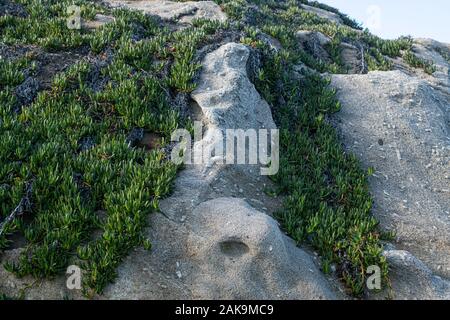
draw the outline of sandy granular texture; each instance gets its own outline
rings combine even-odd
[[[376,170],[370,181],[370,187],[374,197],[374,213],[384,229],[393,230],[398,234],[394,246],[410,252],[387,251],[387,255],[396,271],[393,276],[393,282],[397,287],[397,298],[443,298],[449,296],[449,288],[447,280],[450,276],[450,97],[450,93],[445,86],[436,86],[434,81],[427,81],[423,74],[417,76],[413,73],[396,70],[388,72],[373,72],[366,75],[336,75],[332,77],[332,86],[338,89],[338,97],[342,103],[342,110],[332,119],[347,149],[356,154],[365,168],[372,167]]]

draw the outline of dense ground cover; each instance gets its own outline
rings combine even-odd
[[[20,1],[28,14],[24,17],[8,16],[0,17],[2,43],[16,46],[35,44],[55,52],[79,48],[90,53],[63,72],[54,76],[51,89],[39,92],[30,105],[20,105],[16,94],[17,88],[28,78],[34,76],[33,55],[17,59],[0,59],[0,146],[0,199],[2,220],[8,216],[13,218],[2,226],[0,245],[6,249],[10,244],[10,235],[18,233],[25,237],[27,245],[18,263],[7,262],[6,268],[20,276],[29,274],[39,277],[51,277],[64,271],[68,264],[79,263],[87,273],[85,286],[100,293],[107,283],[115,278],[115,269],[129,250],[138,245],[151,246],[142,236],[147,214],[158,209],[158,200],[169,193],[177,168],[167,157],[163,149],[172,131],[187,123],[169,104],[171,96],[177,92],[188,92],[194,88],[191,80],[198,65],[191,63],[197,44],[214,30],[214,25],[206,22],[180,32],[170,33],[151,18],[140,13],[114,9],[115,21],[94,32],[73,30],[66,27],[66,9],[73,1]],[[143,134],[149,132],[161,136],[160,148],[146,150],[136,145]],[[88,1],[78,1],[85,19],[91,18],[95,12],[104,12],[108,10]]]
[[[406,37],[395,40],[383,40],[358,27],[357,23],[335,10],[345,23],[339,26],[300,8],[305,1],[233,0],[217,0],[231,20],[223,24],[198,19],[191,27],[173,32],[154,18],[122,9],[111,10],[96,2],[77,0],[83,19],[92,19],[96,13],[112,14],[116,20],[93,31],[67,29],[68,8],[74,2],[50,0],[20,0],[21,14],[0,15],[0,42],[10,48],[37,46],[48,52],[78,52],[81,57],[64,72],[53,75],[50,88],[40,91],[26,104],[17,92],[38,73],[33,49],[18,58],[0,58],[0,217],[3,222],[0,234],[0,249],[11,246],[11,235],[23,235],[27,244],[19,262],[6,264],[7,269],[21,276],[52,277],[64,271],[69,264],[80,264],[88,276],[84,277],[86,293],[101,292],[116,275],[116,268],[131,249],[139,245],[150,248],[151,244],[142,236],[147,214],[158,209],[158,200],[169,193],[178,168],[167,159],[166,145],[171,132],[179,126],[189,126],[189,119],[184,118],[171,103],[177,94],[190,93],[195,87],[194,78],[200,67],[196,54],[197,49],[226,31],[241,35],[241,41],[259,53],[260,65],[253,80],[258,90],[269,103],[281,132],[281,171],[274,179],[278,186],[275,192],[287,196],[283,210],[276,214],[291,237],[300,243],[309,241],[320,254],[324,273],[336,265],[340,275],[354,295],[363,295],[367,267],[375,264],[381,267],[385,285],[388,283],[388,266],[382,253],[382,233],[370,212],[372,203],[367,184],[368,172],[363,172],[355,157],[345,153],[327,119],[328,115],[340,109],[334,91],[328,88],[328,81],[314,73],[295,74],[294,66],[302,63],[320,72],[341,73],[346,71],[340,60],[339,45],[342,41],[361,44],[369,70],[389,70],[392,66],[390,58],[403,56],[408,63],[432,74],[433,66],[425,61],[418,60],[411,51],[412,40]],[[329,63],[318,60],[299,47],[295,33],[299,30],[319,31],[333,39],[328,49],[333,61]],[[157,134],[161,140],[159,146],[149,150],[141,147],[139,141],[145,133]],[[263,32],[277,39],[283,48],[276,52],[264,40]],[[308,4],[330,10],[317,3]]]

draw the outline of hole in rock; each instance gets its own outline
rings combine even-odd
[[[238,240],[226,240],[228,241],[224,241],[219,244],[220,246],[221,251],[226,255],[233,257],[238,257],[243,255],[249,252],[249,247],[244,243]]]

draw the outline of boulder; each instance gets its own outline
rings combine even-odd
[[[450,282],[436,275],[421,261],[407,251],[401,250],[386,250],[384,253],[390,266],[391,282],[392,289],[397,299],[418,300],[450,300]]]
[[[302,3],[301,7],[308,12],[313,13],[320,17],[321,18],[329,20],[335,23],[342,24],[343,22],[341,18],[338,14],[323,9],[303,4]]]
[[[166,21],[173,21],[183,23],[190,23],[195,19],[201,18],[223,22],[227,19],[226,15],[222,11],[219,5],[212,1],[193,1],[179,2],[160,0],[140,1],[118,0],[106,0],[105,2],[109,4],[113,7],[125,7],[131,9],[143,11],[145,13],[158,16]]]
[[[327,49],[327,47],[331,44],[332,40],[321,32],[300,30],[296,32],[296,37],[300,44],[301,48],[318,60],[328,63],[332,63],[332,59]],[[340,58],[346,73],[354,74],[367,73],[367,68],[362,53],[363,51],[355,45],[344,42],[339,43]]]
[[[373,212],[380,222],[382,228],[395,231],[397,236],[394,243],[397,248],[408,251],[423,263],[433,275],[440,276],[444,279],[450,279],[450,192],[449,188],[450,170],[450,93],[443,87],[438,87],[418,77],[398,70],[386,72],[371,72],[366,75],[333,75],[332,84],[338,91],[338,97],[342,104],[342,110],[333,117],[333,121],[346,148],[357,155],[364,168],[373,167],[376,171],[369,181],[374,200]],[[396,286],[401,290],[393,293],[398,297],[406,297],[409,293],[402,290],[433,292],[428,281],[416,282],[421,286],[415,287],[407,283],[407,276],[396,279],[394,274],[392,282],[406,281]]]
[[[281,206],[281,200],[265,195],[263,189],[271,184],[269,179],[260,175],[252,166],[228,166],[221,164],[202,164],[188,165],[179,175],[172,195],[160,202],[160,213],[152,215],[147,236],[151,239],[154,248],[150,253],[139,250],[128,257],[118,270],[119,277],[115,284],[108,287],[103,298],[124,299],[158,299],[162,298],[205,299],[333,299],[342,296],[333,283],[324,276],[313,257],[282,233],[277,222],[264,212],[272,212]],[[251,50],[242,44],[228,43],[205,55],[197,88],[191,95],[207,128],[203,140],[197,144],[212,144],[207,131],[213,129],[242,128],[246,129],[275,128],[269,106],[260,96],[248,78],[246,66]]]
[[[250,81],[247,74],[247,64],[250,54],[250,49],[242,44],[232,43],[227,43],[215,51],[208,54],[205,58],[202,64],[202,70],[196,90],[192,93],[192,97],[197,103],[201,109],[203,115],[211,126],[215,128],[220,127],[226,129],[257,129],[262,128],[271,129],[275,129],[276,127],[272,118],[270,107],[261,97],[254,86]]]
[[[250,129],[277,129],[272,117],[270,106],[261,98],[254,85],[250,82],[247,72],[247,64],[250,54],[250,49],[242,44],[232,43],[227,43],[215,51],[208,54],[202,62],[202,72],[198,81],[198,85],[192,94],[192,98],[200,108],[204,123],[208,124],[203,140],[195,144],[194,151],[197,156],[203,151],[204,161],[213,162],[224,162],[223,156],[217,159],[213,156],[214,150],[225,147],[224,138],[228,129],[238,129],[246,131]],[[246,171],[256,169],[251,166],[240,166],[241,171]],[[249,150],[250,146],[245,146],[246,155],[260,150]],[[271,142],[275,142],[276,137],[271,134]],[[255,130],[255,135],[260,133]],[[261,171],[266,170],[261,167]]]
[[[419,69],[414,70],[416,74],[429,82],[433,83],[439,87],[444,88],[448,92],[450,92],[450,44],[443,43],[430,39],[415,39],[413,46],[413,53],[420,58],[433,63],[437,70],[432,75],[428,75]]]
[[[364,60],[364,51],[356,46],[348,43],[342,42],[340,45],[340,55],[342,63],[346,72],[350,74],[361,74],[367,72],[367,67]]]
[[[324,62],[331,63],[331,58],[327,50],[326,51],[326,46],[331,43],[331,39],[320,32],[299,30],[301,31],[297,31],[296,36],[302,49],[313,56],[315,59],[320,60]]]
[[[196,264],[196,268],[192,270],[190,279],[193,290],[198,294],[198,298],[207,299],[331,299],[335,297],[323,276],[319,273],[311,259],[307,254],[296,247],[293,241],[281,233],[278,223],[266,214],[257,211],[242,199],[232,198],[218,198],[203,203],[196,207],[193,213],[194,220],[193,231],[189,239],[192,262]]]
[[[100,14],[96,14],[93,20],[87,20],[82,22],[82,27],[87,29],[94,30],[99,28],[109,23],[111,23],[115,21],[114,17],[112,16]]]

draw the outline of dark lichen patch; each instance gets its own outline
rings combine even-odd
[[[40,51],[35,53],[33,59],[36,64],[36,69],[35,74],[41,90],[46,90],[50,89],[54,78],[57,74],[63,72],[73,65],[77,63],[82,59],[84,55],[80,52],[64,52],[52,53],[44,52]]]
[[[0,4],[0,16],[12,16],[24,18],[27,17],[27,13],[24,7],[19,3],[9,0],[3,0]]]
[[[144,132],[144,134],[141,140],[139,141],[138,146],[142,148],[147,151],[160,148],[164,145],[162,136],[156,133],[150,132]]]

